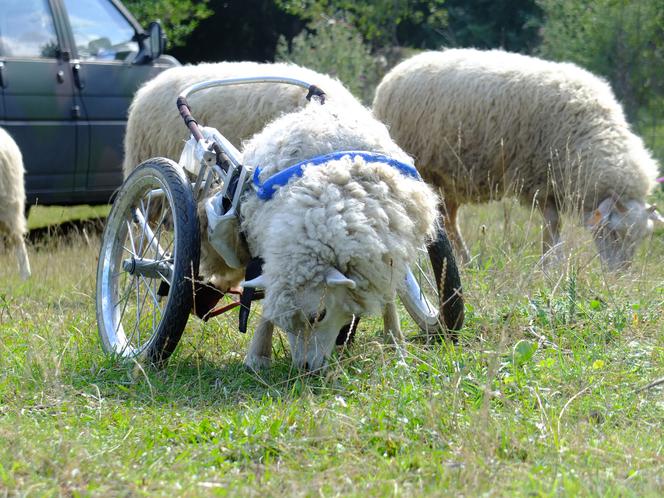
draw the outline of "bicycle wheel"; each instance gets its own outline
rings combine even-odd
[[[153,158],[141,164],[127,179],[119,191],[109,215],[102,239],[97,272],[96,295],[97,322],[102,345],[105,351],[129,358],[143,356],[158,367],[172,354],[184,330],[193,301],[193,283],[197,275],[200,253],[199,222],[191,187],[180,167],[169,159]]]
[[[464,309],[462,288],[458,268],[447,236],[443,228],[439,226],[436,239],[419,250],[417,260],[408,273],[403,286],[399,290],[399,296],[406,310],[424,333],[426,337],[448,337],[456,342],[457,336],[456,331],[462,327],[464,319]]]

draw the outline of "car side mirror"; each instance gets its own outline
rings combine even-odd
[[[160,22],[154,21],[150,23],[148,29],[149,33],[149,37],[150,55],[152,60],[156,60],[164,53],[165,43],[165,37]]]

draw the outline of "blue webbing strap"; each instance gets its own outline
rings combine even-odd
[[[261,185],[259,178],[261,170],[260,166],[255,168],[253,176],[253,182],[256,188],[258,197],[263,200],[269,200],[274,194],[277,188],[286,184],[294,176],[301,176],[305,165],[319,165],[334,160],[338,160],[347,155],[355,157],[359,156],[367,162],[379,162],[387,164],[397,169],[405,175],[421,180],[419,173],[415,167],[384,155],[382,154],[364,151],[342,151],[316,157],[300,162],[281,171],[270,177]]]

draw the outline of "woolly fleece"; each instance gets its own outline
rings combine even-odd
[[[146,83],[138,90],[130,106],[125,141],[125,154],[123,169],[125,177],[143,161],[153,157],[166,157],[177,161],[189,133],[176,109],[176,98],[186,87],[205,80],[261,76],[277,76],[299,79],[315,85],[325,91],[327,100],[344,101],[350,109],[362,106],[339,81],[328,76],[293,64],[281,63],[269,64],[246,62],[207,63],[170,68]],[[266,124],[282,114],[296,110],[306,104],[306,90],[298,86],[270,83],[262,83],[210,88],[192,95],[189,102],[193,114],[200,124],[218,129],[239,150],[242,141],[261,131]]]
[[[0,128],[0,235],[5,235],[8,239],[11,246],[15,247],[16,254],[21,275],[25,279],[30,276],[30,266],[27,251],[24,240],[24,236],[27,231],[25,215],[24,167],[21,153],[16,143],[4,129]]]
[[[425,180],[440,188],[444,196],[442,212],[446,217],[447,229],[461,256],[470,258],[455,220],[459,204],[497,199],[507,195],[516,195],[528,206],[539,206],[545,218],[544,252],[559,247],[559,210],[577,210],[588,221],[602,202],[611,199],[611,209],[602,211],[601,225],[609,231],[592,226],[602,261],[614,268],[628,264],[636,246],[651,230],[659,215],[647,210],[645,199],[655,185],[658,167],[640,138],[631,131],[620,105],[604,80],[573,64],[553,62],[499,50],[451,49],[440,52],[425,52],[404,61],[391,70],[378,86],[373,104],[374,114],[387,124],[395,141],[414,157]]]
[[[423,242],[433,234],[438,198],[425,183],[405,176],[393,167],[347,156],[321,165],[305,167],[302,177],[294,177],[268,201],[259,200],[252,191],[242,203],[242,225],[252,253],[264,257],[264,274],[268,283],[263,309],[265,316],[287,330],[291,324],[290,316],[303,305],[323,282],[329,268],[336,268],[357,284],[347,305],[349,312],[359,315],[377,312],[394,297],[395,290]],[[393,142],[384,126],[363,109],[351,112],[342,104],[330,102],[323,105],[313,102],[300,111],[280,117],[245,144],[243,153],[245,164],[251,168],[261,165],[261,181],[295,163],[305,159],[341,150],[365,150],[382,153],[412,165],[412,159]]]

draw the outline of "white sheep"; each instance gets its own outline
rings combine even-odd
[[[137,92],[130,107],[124,146],[125,150],[123,169],[125,178],[144,160],[159,156],[178,160],[185,140],[189,138],[189,133],[176,110],[176,99],[186,87],[206,80],[263,76],[275,76],[299,79],[318,86],[326,92],[327,100],[344,100],[351,108],[361,105],[339,81],[330,77],[296,65],[284,63],[269,64],[246,62],[207,63],[174,67],[163,72],[143,85]],[[236,148],[240,149],[242,140],[249,138],[261,130],[267,123],[280,115],[301,108],[306,102],[306,91],[296,86],[270,83],[215,87],[195,94],[189,100],[194,115],[201,123],[219,130]]]
[[[0,236],[4,235],[8,239],[10,246],[14,246],[21,276],[25,280],[31,275],[30,266],[24,236],[27,232],[25,216],[25,208],[24,169],[21,152],[13,139],[4,129],[0,128]]]
[[[414,157],[425,180],[439,187],[445,196],[441,209],[451,239],[461,257],[470,259],[455,219],[459,205],[469,202],[480,202],[510,194],[518,195],[528,206],[536,204],[544,216],[543,250],[545,254],[559,245],[559,212],[563,209],[575,209],[582,213],[587,226],[592,229],[601,260],[611,269],[629,264],[639,242],[652,230],[653,221],[662,221],[661,214],[644,202],[657,176],[657,165],[639,138],[630,129],[620,105],[605,81],[570,63],[556,63],[499,50],[450,49],[445,51],[421,53],[399,64],[388,73],[377,88],[373,106],[375,115],[387,124],[394,140]]]
[[[438,198],[424,182],[406,175],[395,167],[350,154],[315,165],[305,165],[301,176],[294,176],[268,200],[263,200],[250,190],[243,197],[241,210],[242,226],[252,254],[264,258],[263,273],[259,280],[266,290],[262,320],[255,332],[245,363],[252,368],[265,367],[270,361],[273,323],[287,331],[294,365],[314,370],[322,367],[333,350],[338,331],[357,316],[383,311],[386,334],[400,335],[394,302],[397,284],[401,282],[420,245],[433,233]],[[320,155],[346,150],[366,150],[380,153],[411,165],[413,160],[392,141],[384,125],[372,117],[367,109],[352,109],[331,99],[325,105],[313,102],[300,110],[280,117],[246,143],[243,152],[244,164],[251,168],[261,167],[257,181],[262,182],[291,165]]]

